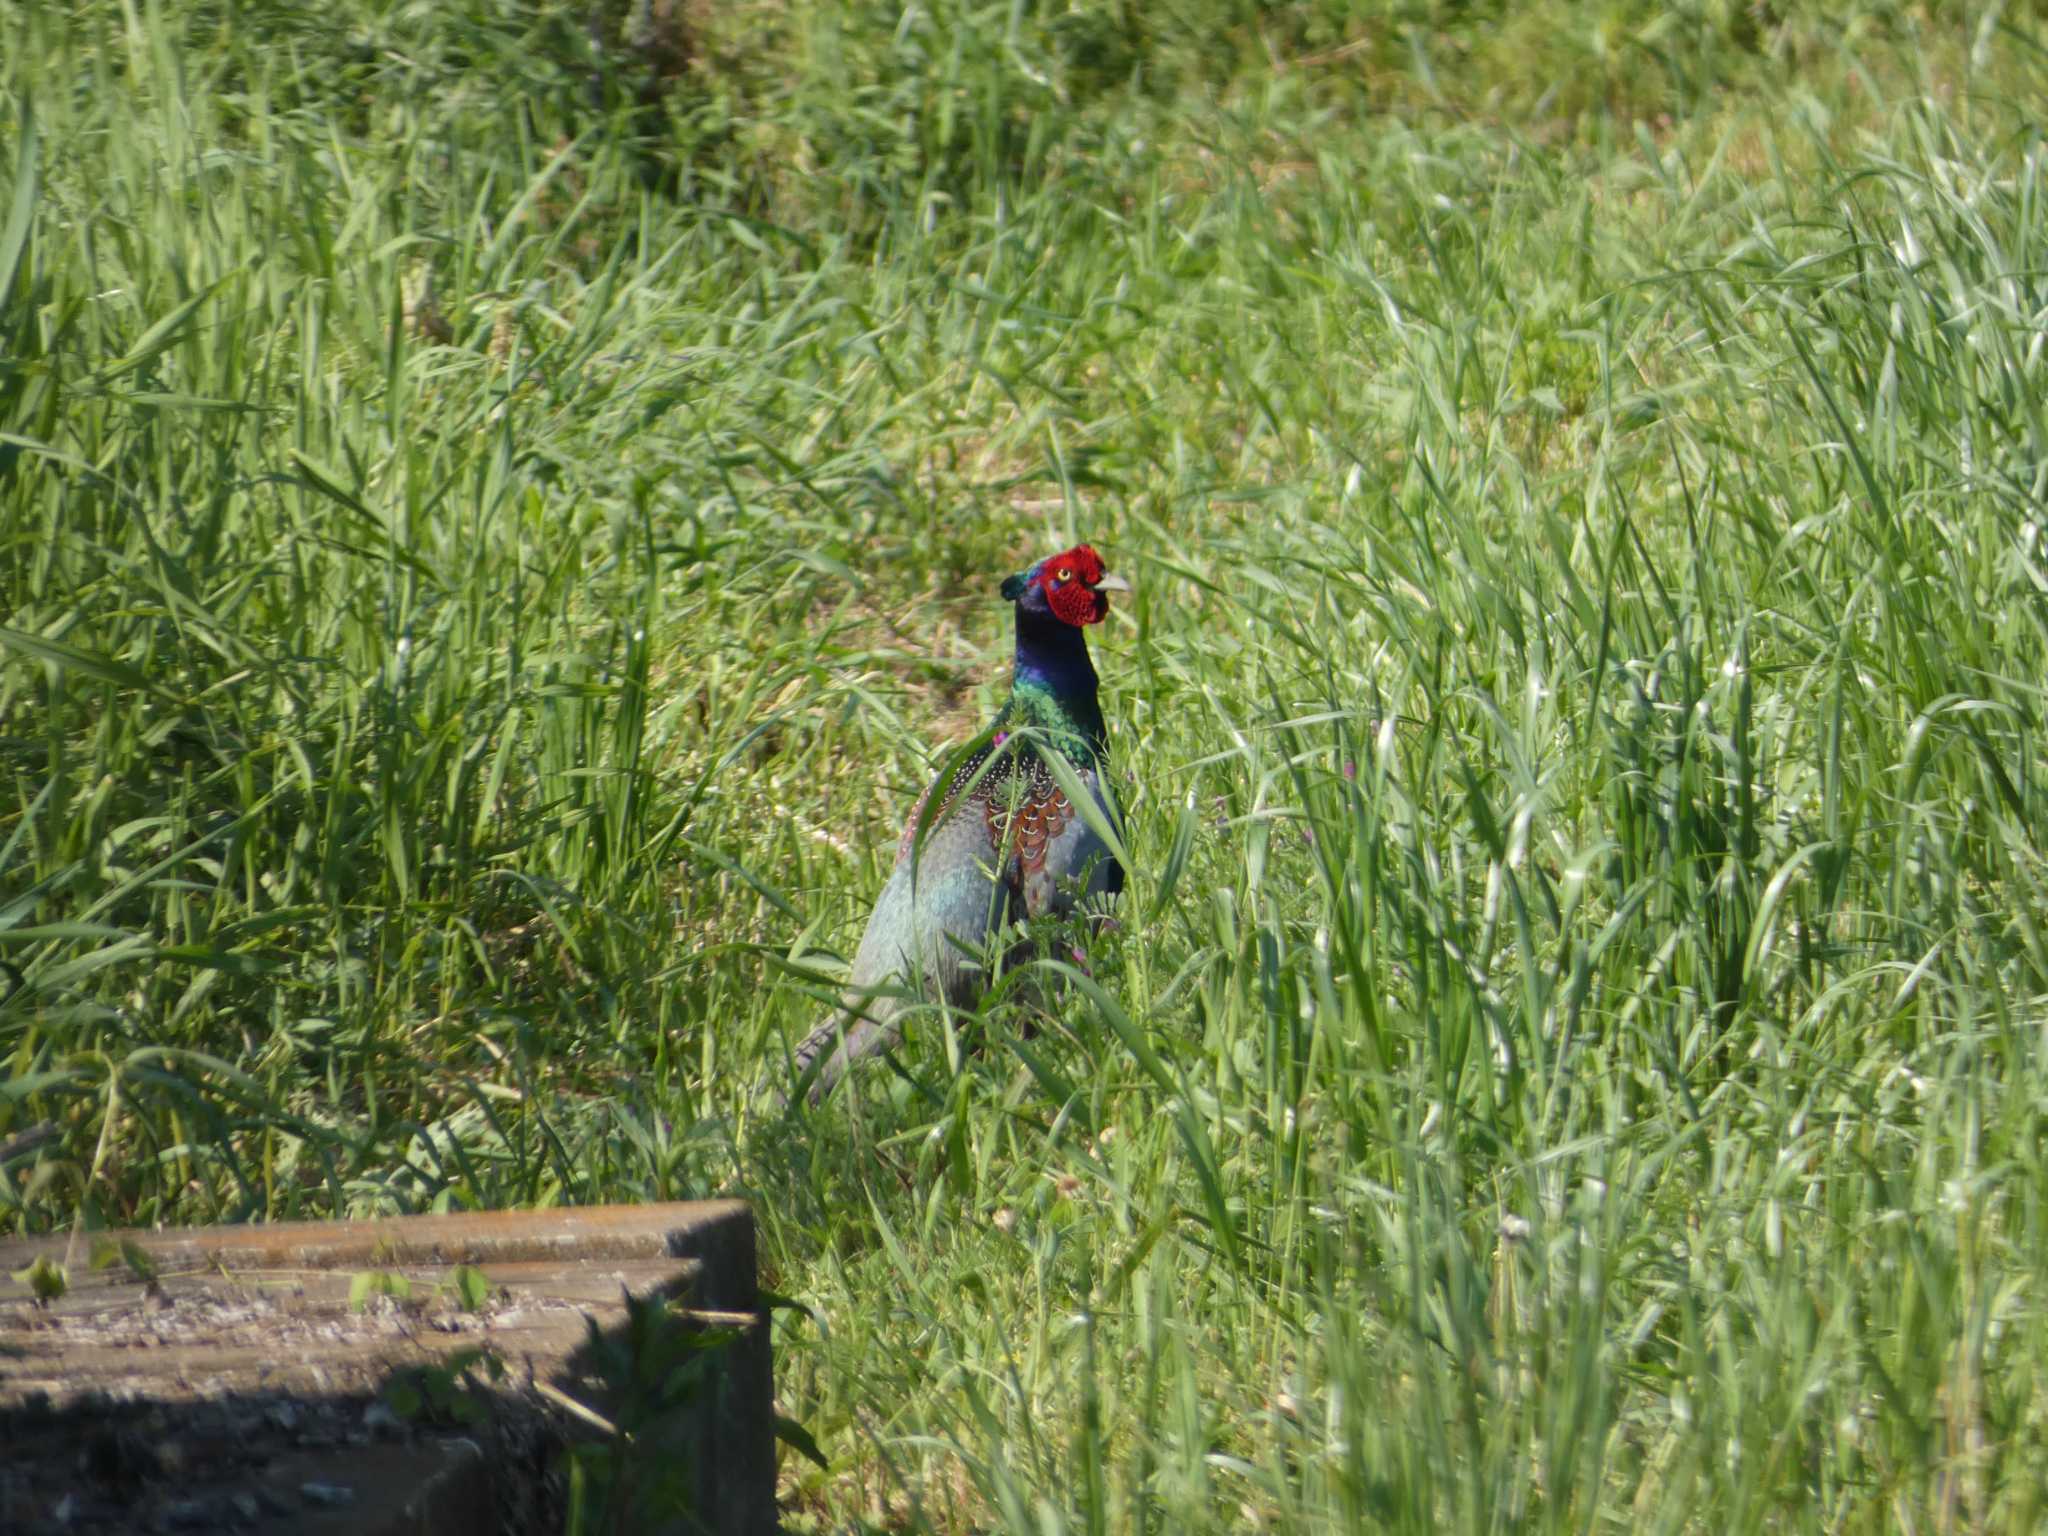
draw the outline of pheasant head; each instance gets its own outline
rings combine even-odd
[[[1026,615],[1048,618],[1077,629],[1104,621],[1109,611],[1109,592],[1129,592],[1128,582],[1108,574],[1098,553],[1090,545],[1082,544],[1043,559],[1027,571],[1009,577],[1002,585],[1002,595],[1017,604],[1021,625]]]

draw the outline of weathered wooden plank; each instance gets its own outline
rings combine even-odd
[[[751,1224],[747,1207],[740,1201],[705,1201],[633,1206],[599,1206],[536,1211],[463,1212],[354,1221],[277,1223],[159,1231],[126,1230],[97,1236],[128,1241],[162,1265],[221,1266],[233,1269],[338,1269],[403,1264],[473,1264],[554,1259],[575,1265],[614,1259],[683,1257],[708,1233],[723,1234],[731,1223]],[[0,1268],[19,1269],[39,1255],[63,1262],[74,1241],[69,1234],[0,1241]],[[94,1235],[83,1239],[88,1255]]]
[[[83,1455],[78,1487],[127,1494],[162,1529],[226,1518],[248,1531],[506,1530],[506,1475],[470,1436],[423,1436],[396,1422],[377,1396],[395,1372],[430,1370],[460,1351],[486,1350],[505,1367],[501,1398],[525,1394],[525,1434],[540,1417],[536,1393],[608,1411],[607,1386],[587,1356],[588,1322],[617,1330],[631,1296],[687,1299],[689,1316],[735,1329],[682,1435],[699,1519],[722,1536],[753,1536],[774,1530],[772,1402],[767,1321],[758,1308],[751,1213],[738,1201],[108,1234],[77,1246],[64,1236],[0,1243],[0,1277],[44,1259],[71,1261],[67,1294],[45,1307],[32,1304],[24,1287],[0,1278],[0,1529],[113,1530],[84,1507],[29,1509],[63,1499],[65,1478],[17,1459],[40,1437],[57,1454]],[[475,1266],[491,1284],[490,1303],[474,1312],[459,1305],[456,1266]],[[364,1272],[405,1293],[353,1309],[350,1295]],[[90,1269],[92,1249],[122,1243],[137,1261]],[[261,1495],[260,1520],[245,1507]]]

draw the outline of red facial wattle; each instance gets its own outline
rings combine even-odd
[[[1078,627],[1099,623],[1108,615],[1108,597],[1094,588],[1105,575],[1103,563],[1091,547],[1082,545],[1044,562],[1039,580],[1054,617],[1068,624]]]

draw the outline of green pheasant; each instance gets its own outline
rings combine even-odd
[[[1116,804],[1107,780],[1107,736],[1084,631],[1107,617],[1110,593],[1130,590],[1123,580],[1107,575],[1097,551],[1084,543],[1053,556],[1002,583],[1002,596],[1014,605],[1016,636],[1013,690],[988,733],[920,797],[901,836],[894,868],[870,915],[840,1007],[793,1052],[796,1081],[816,1103],[856,1061],[897,1044],[902,1012],[921,997],[971,1008],[989,980],[977,959],[992,938],[1017,920],[1070,911],[1078,900],[1120,892],[1125,874],[1097,828],[1117,826]],[[1084,815],[1061,780],[1085,790],[1099,815]],[[1048,760],[1053,753],[1072,771],[1063,775]]]

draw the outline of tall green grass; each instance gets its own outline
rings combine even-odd
[[[2023,7],[1339,6],[780,6],[600,19],[565,6],[157,2],[0,12],[0,954],[20,977],[0,1017],[0,1230],[741,1194],[757,1201],[770,1282],[809,1306],[778,1334],[778,1392],[834,1461],[786,1475],[792,1527],[964,1530],[2035,1530],[2044,1509],[2044,753],[2044,161],[2038,21]],[[1005,683],[1001,574],[1083,536],[1140,588],[1097,635],[1134,866],[1119,933],[959,1021],[934,1021],[817,1115],[771,1108],[790,1042],[814,1022],[936,753],[984,718]]]

